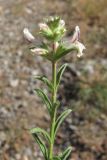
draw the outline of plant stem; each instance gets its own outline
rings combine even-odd
[[[52,77],[53,87],[52,98],[53,112],[52,110],[51,122],[50,135],[51,141],[50,145],[49,160],[53,160],[53,152],[54,138],[55,140],[54,136],[54,132],[56,117],[56,112],[57,108],[55,104],[56,102],[56,93],[57,95],[56,86],[56,62],[52,62]],[[55,51],[55,47],[53,47],[54,52]]]

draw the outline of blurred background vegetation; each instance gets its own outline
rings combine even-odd
[[[36,145],[26,129],[38,126],[49,129],[49,119],[41,101],[37,96],[33,94],[33,89],[37,87],[44,88],[43,84],[37,81],[32,77],[35,75],[41,75],[45,74],[51,78],[51,73],[50,64],[43,59],[37,56],[32,56],[27,49],[28,46],[23,38],[22,32],[24,27],[28,27],[33,34],[37,37],[37,44],[41,42],[41,39],[37,33],[38,29],[38,23],[47,17],[56,15],[61,16],[61,18],[65,20],[67,29],[66,39],[70,39],[76,25],[79,25],[81,30],[81,41],[85,44],[86,48],[84,56],[79,59],[76,57],[76,53],[70,54],[63,58],[60,64],[63,63],[68,62],[69,66],[64,74],[58,94],[58,97],[62,104],[60,108],[59,113],[67,106],[73,110],[72,115],[69,116],[63,124],[57,136],[56,143],[55,152],[65,148],[65,147],[72,144],[73,150],[69,160],[107,160],[107,0],[53,0],[8,0],[9,1],[0,0],[0,160],[42,160],[42,156],[37,145]]]

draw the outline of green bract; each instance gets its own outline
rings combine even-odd
[[[27,28],[24,29],[24,36],[29,42],[31,46],[30,49],[34,54],[41,56],[50,61],[52,65],[52,79],[50,80],[45,76],[35,76],[34,78],[41,81],[42,82],[47,86],[48,91],[50,91],[51,95],[51,97],[46,94],[43,89],[36,89],[34,90],[42,100],[45,104],[50,117],[50,128],[49,132],[46,131],[40,128],[34,128],[30,130],[30,132],[33,136],[35,140],[38,144],[43,155],[45,160],[67,160],[70,154],[72,148],[68,147],[64,152],[58,155],[54,155],[53,150],[56,134],[60,126],[66,117],[71,113],[71,109],[67,109],[62,112],[58,117],[57,112],[59,106],[60,108],[60,103],[57,99],[57,93],[58,89],[63,73],[65,70],[67,66],[67,64],[62,65],[57,71],[57,62],[64,56],[73,51],[77,52],[79,57],[83,54],[82,52],[85,47],[82,43],[79,42],[80,30],[78,26],[75,27],[75,31],[70,41],[70,45],[67,45],[65,41],[62,40],[63,36],[64,36],[66,31],[65,24],[64,20],[63,20],[59,17],[50,17],[49,19],[45,20],[45,22],[39,24],[40,29],[40,33],[46,41],[43,41],[41,45],[36,48],[35,45],[35,37],[31,34]]]
[[[40,32],[46,39],[54,41],[58,41],[61,40],[61,39],[64,35],[66,31],[64,24],[60,23],[63,21],[58,17],[51,17],[50,19],[46,20],[46,22],[42,24],[45,24],[45,26],[41,28],[41,31]]]

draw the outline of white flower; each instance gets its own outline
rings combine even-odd
[[[60,22],[59,22],[62,28],[63,27],[65,26],[65,21],[64,20],[60,20]]]
[[[43,55],[47,53],[47,50],[40,48],[34,48],[30,50],[32,51],[31,52],[35,53],[39,55]]]
[[[78,52],[77,56],[80,57],[83,55],[83,50],[86,49],[84,45],[83,44],[79,42],[80,34],[80,30],[79,26],[76,26],[75,29],[75,31],[73,36],[71,40],[72,44],[73,44],[78,48]]]
[[[29,28],[24,28],[23,32],[24,34],[25,39],[26,39],[30,42],[34,42],[35,38],[30,32],[28,29]]]
[[[40,30],[46,31],[45,30],[49,29],[48,25],[45,23],[39,23]]]

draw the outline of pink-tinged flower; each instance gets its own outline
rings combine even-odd
[[[80,30],[79,26],[76,26],[75,29],[74,33],[72,37],[71,42],[74,43],[79,40],[80,36]]]
[[[64,20],[60,20],[60,22],[59,22],[62,28],[63,27],[65,26],[65,21]]]
[[[35,37],[32,35],[28,29],[29,28],[24,28],[23,32],[24,34],[25,39],[29,41],[30,42],[34,42],[35,41]]]
[[[49,29],[48,25],[45,23],[39,23],[40,30],[46,31],[45,30]]]
[[[47,50],[40,48],[32,48],[31,51],[32,52],[38,55],[43,55],[47,53]]]
[[[78,48],[78,52],[77,56],[80,57],[83,55],[83,50],[86,49],[84,45],[83,44],[79,42],[80,34],[80,30],[79,26],[76,26],[75,29],[75,31],[73,36],[71,40],[72,44],[76,44],[74,45]]]

